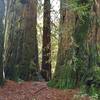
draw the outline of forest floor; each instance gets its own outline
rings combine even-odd
[[[2,88],[0,88],[0,100],[89,100],[86,96],[86,98],[77,99],[73,99],[74,95],[78,93],[79,93],[79,89],[74,89],[62,90],[51,88],[48,87],[46,83],[47,82],[28,82],[18,83],[11,81],[8,80]]]

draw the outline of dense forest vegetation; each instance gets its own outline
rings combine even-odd
[[[100,0],[56,0],[52,1],[48,0],[0,0],[0,85],[2,86],[5,84],[6,80],[10,80],[18,82],[25,81],[46,81],[49,87],[61,89],[71,89],[80,88],[80,90],[89,95],[95,97],[95,100],[100,100]],[[56,3],[53,5],[54,1]]]

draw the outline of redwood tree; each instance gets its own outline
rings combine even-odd
[[[42,55],[42,74],[45,80],[47,81],[51,79],[51,35],[50,20],[50,11],[51,5],[50,4],[50,0],[44,0],[44,15],[43,19],[44,17],[43,24],[43,40]]]

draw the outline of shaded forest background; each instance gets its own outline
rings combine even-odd
[[[58,0],[60,1],[40,0],[0,0],[0,84],[3,85],[6,80],[11,80],[19,82],[20,81],[48,81],[48,86],[56,88],[64,89],[75,88],[81,88],[88,94],[92,95],[96,95],[99,100],[100,96],[100,1],[98,0]]]

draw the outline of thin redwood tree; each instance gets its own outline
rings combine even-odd
[[[46,81],[50,80],[51,78],[51,35],[50,20],[50,11],[51,5],[50,4],[50,0],[44,0],[44,13],[43,28],[43,40],[42,55],[42,71],[41,71],[43,76]]]
[[[3,32],[4,34],[3,30],[4,32],[3,28],[4,30],[3,23],[4,12],[5,8],[4,10],[5,7],[4,2],[3,0],[0,0],[0,85],[4,84],[3,83],[3,68],[2,64],[3,56],[2,57],[3,51],[3,39],[4,41],[3,37],[4,39],[4,35]]]

